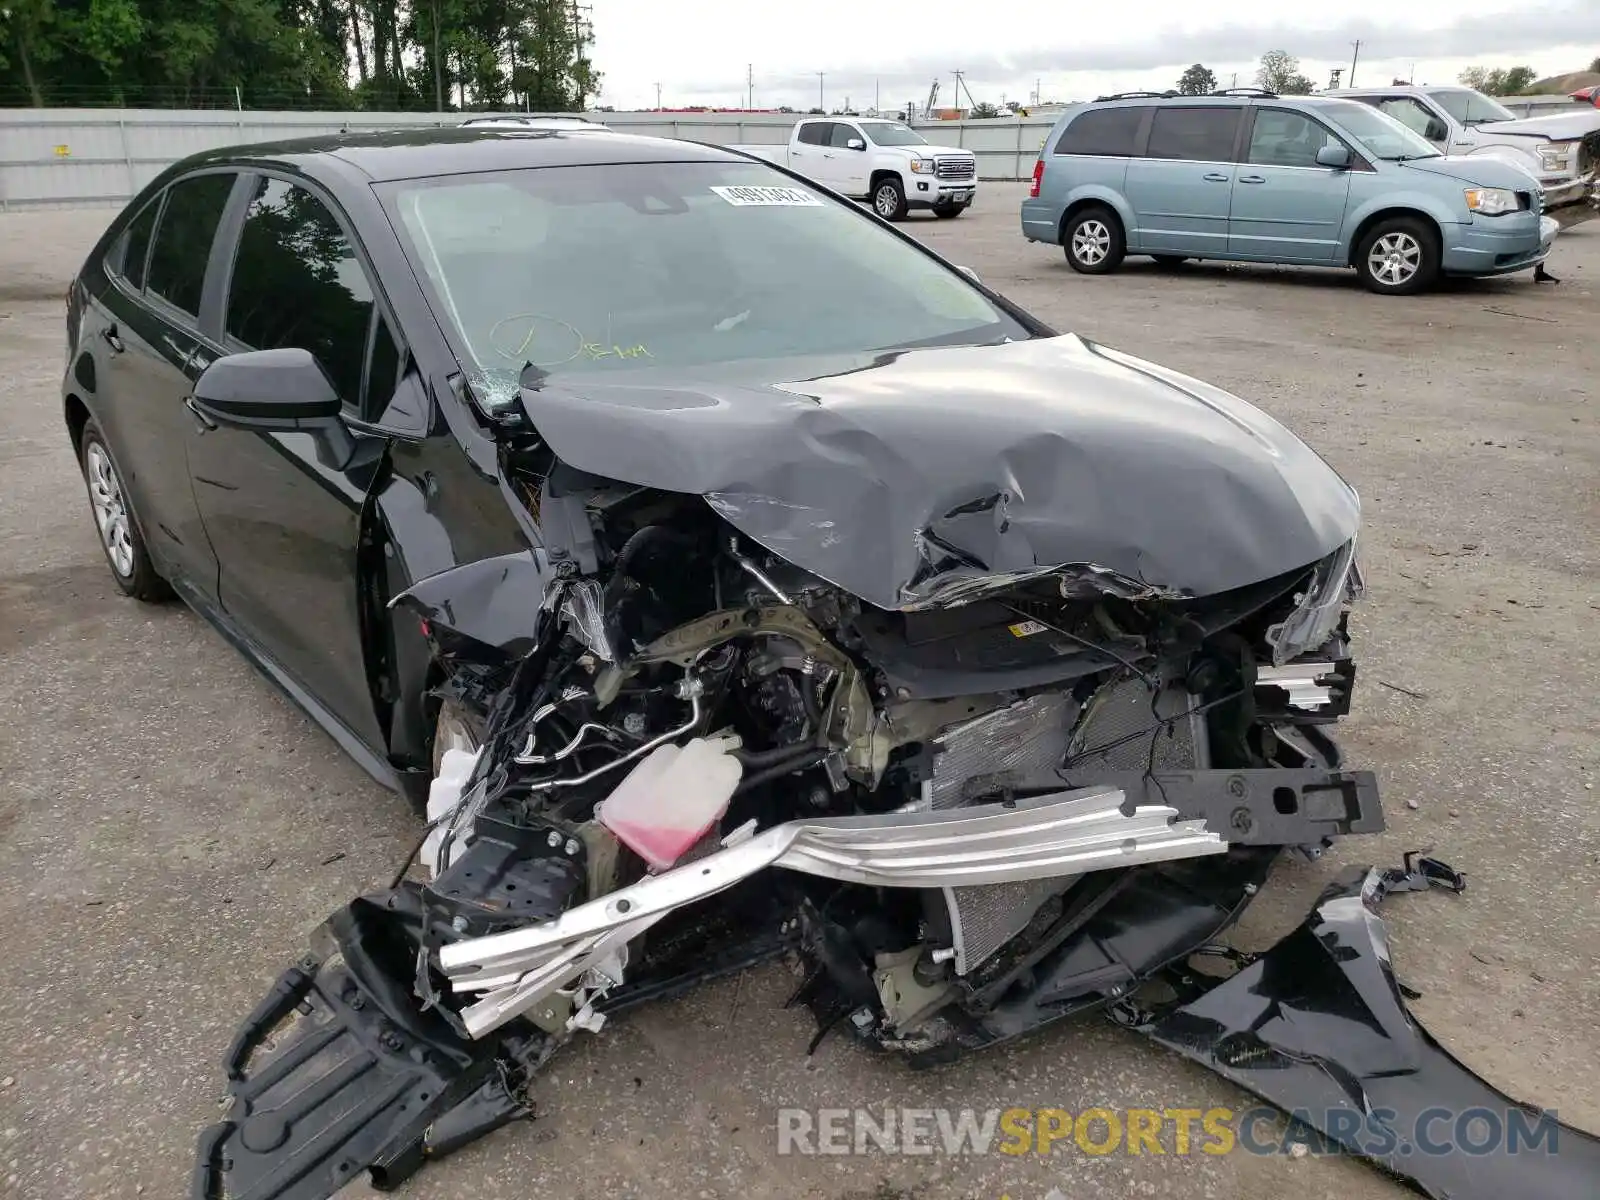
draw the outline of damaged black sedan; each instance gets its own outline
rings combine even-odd
[[[217,152],[183,162],[156,180],[110,228],[71,290],[65,409],[112,574],[130,595],[183,597],[263,668],[379,779],[427,807],[417,849],[393,881],[335,913],[242,1027],[226,1059],[235,1109],[200,1139],[196,1196],[327,1197],[364,1169],[382,1186],[525,1111],[524,1087],[563,1042],[631,1006],[782,955],[795,958],[820,1037],[836,1027],[923,1066],[1097,1006],[1132,1015],[1140,988],[1215,947],[1287,848],[1316,856],[1336,837],[1383,828],[1372,774],[1345,768],[1329,729],[1351,704],[1348,608],[1360,593],[1357,495],[1326,463],[1262,411],[1201,382],[1045,326],[897,231],[804,180],[725,150],[662,140],[538,129],[387,134]],[[1177,1011],[1140,1024],[1199,1058],[1216,1052]]]

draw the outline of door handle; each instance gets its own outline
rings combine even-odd
[[[1267,181],[1264,177],[1258,175],[1240,176],[1239,182],[1247,184],[1261,184]]]
[[[1228,182],[1230,178],[1227,174],[1213,172],[1203,175],[1204,181],[1219,182]]]
[[[112,324],[101,331],[101,336],[110,348],[114,354],[122,354],[126,348],[120,337],[116,324]]]
[[[219,426],[200,407],[194,395],[189,395],[183,401],[184,405],[196,419],[201,427],[201,433],[214,430]]]

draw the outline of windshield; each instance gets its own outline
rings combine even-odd
[[[895,122],[869,122],[861,122],[861,127],[872,142],[881,146],[894,146],[927,145],[926,139],[906,124]]]
[[[1393,117],[1359,102],[1330,100],[1318,106],[1318,110],[1360,144],[1364,151],[1374,158],[1390,161],[1404,161],[1441,156],[1440,152],[1424,139]]]
[[[826,354],[861,354],[920,345],[991,343],[1030,335],[965,279],[847,204],[826,198],[761,164],[706,162],[555,167],[404,181],[380,188],[412,261],[484,402],[499,405],[513,400],[525,365],[556,376]]]
[[[1516,119],[1513,113],[1489,97],[1477,91],[1452,89],[1428,93],[1431,98],[1457,121],[1463,125]]]

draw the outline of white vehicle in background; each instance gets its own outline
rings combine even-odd
[[[972,203],[977,191],[976,158],[971,151],[929,144],[919,133],[900,121],[866,118],[820,117],[803,119],[794,126],[788,145],[738,145],[730,147],[784,166],[843,195],[869,201],[879,216],[892,221],[901,220],[910,209],[930,209],[940,218],[957,218]]]
[[[1575,106],[1569,111],[1557,110],[1520,118],[1490,97],[1464,86],[1399,86],[1343,89],[1320,94],[1357,100],[1378,109],[1411,128],[1449,157],[1496,157],[1523,167],[1539,181],[1545,212],[1567,226],[1593,215],[1600,200],[1600,110]]]

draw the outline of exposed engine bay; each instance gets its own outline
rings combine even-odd
[[[819,1040],[835,1029],[928,1066],[1098,1006],[1171,1041],[1173,1025],[1136,1006],[1140,987],[1216,946],[1286,850],[1317,857],[1335,838],[1384,828],[1373,775],[1345,769],[1329,727],[1348,711],[1355,677],[1346,621],[1362,586],[1353,539],[1303,568],[1215,595],[1184,596],[1087,563],[967,580],[887,609],[869,603],[744,535],[704,499],[575,472],[536,443],[507,455],[503,484],[541,535],[530,552],[444,572],[397,599],[422,622],[439,664],[440,739],[425,839],[392,885],[337,912],[241,1032],[229,1057],[236,1113],[202,1137],[196,1196],[326,1197],[364,1167],[381,1187],[527,1111],[526,1084],[559,1046],[629,1007],[774,958],[791,958]]]

